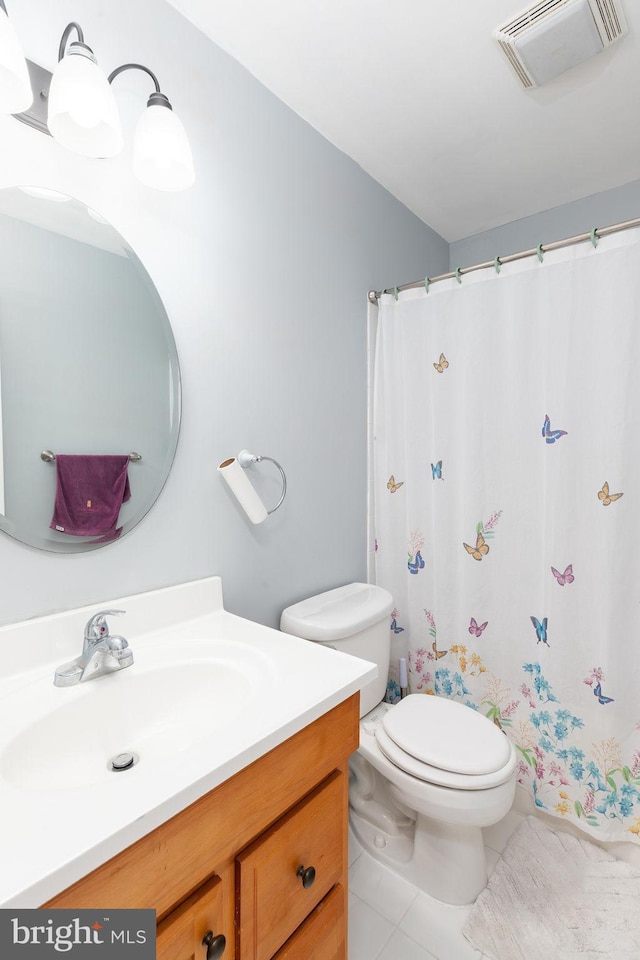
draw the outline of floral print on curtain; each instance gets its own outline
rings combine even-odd
[[[408,659],[410,692],[450,697],[485,714],[511,738],[519,755],[518,781],[543,811],[570,820],[599,839],[640,842],[640,338],[640,235],[630,231],[600,240],[598,247],[577,246],[502,267],[500,276],[484,271],[465,276],[461,285],[446,280],[423,291],[381,296],[378,314],[373,403],[373,472],[377,582],[391,591],[395,605],[391,618],[392,665],[387,698],[398,697],[398,658]]]

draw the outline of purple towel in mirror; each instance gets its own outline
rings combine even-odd
[[[50,528],[74,536],[97,536],[105,540],[116,539],[122,530],[117,525],[120,508],[131,497],[128,476],[129,455],[56,455],[56,489],[54,509]]]

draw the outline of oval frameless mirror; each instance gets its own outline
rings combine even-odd
[[[97,457],[138,453],[141,458],[128,461],[130,497],[121,507],[117,522],[118,537],[130,531],[151,508],[166,481],[175,453],[180,423],[180,375],[176,348],[166,311],[149,275],[130,247],[106,220],[77,200],[40,187],[0,188],[0,530],[29,545],[51,551],[69,553],[92,550],[115,538],[70,535],[50,529],[56,494],[56,462],[40,455],[45,452]]]

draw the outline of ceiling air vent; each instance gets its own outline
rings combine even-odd
[[[539,86],[597,54],[627,33],[628,28],[618,0],[543,0],[495,31],[493,35],[524,87]]]

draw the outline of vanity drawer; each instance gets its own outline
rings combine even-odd
[[[346,848],[345,777],[337,771],[235,858],[238,911],[238,960],[269,960],[342,877],[344,852]],[[308,871],[311,867],[315,872],[315,878],[299,876],[300,867]]]
[[[277,953],[272,960],[346,960],[347,952],[346,948],[345,897],[345,889],[338,883],[320,903]]]
[[[219,877],[214,877],[158,924],[156,936],[156,960],[205,960],[207,953],[207,945],[202,942],[209,932],[214,938],[222,933],[222,885]],[[218,946],[218,953],[224,954],[222,941],[218,940],[214,946]],[[230,957],[232,950],[227,948],[226,955]]]

